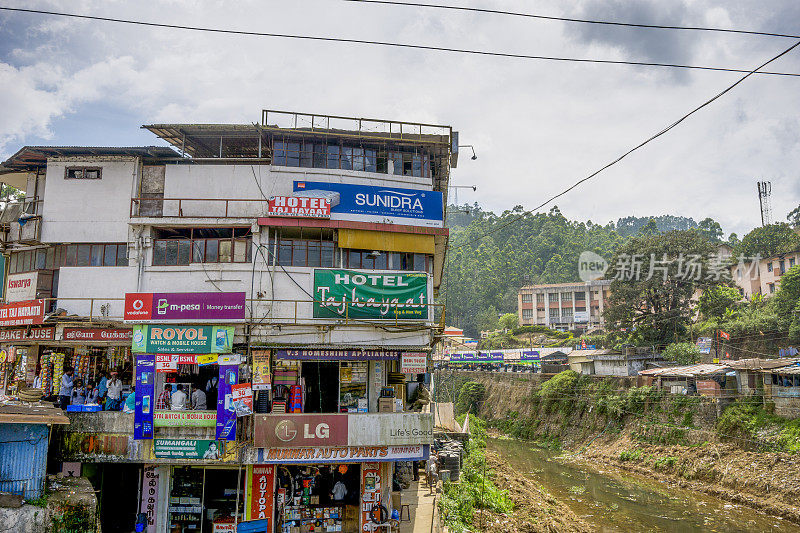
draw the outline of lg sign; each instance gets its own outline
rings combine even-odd
[[[312,415],[300,414],[283,416],[263,415],[263,424],[256,424],[256,444],[260,447],[292,447],[318,445],[339,446],[346,446],[348,441],[348,415]]]

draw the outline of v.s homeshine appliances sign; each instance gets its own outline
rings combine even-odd
[[[322,191],[339,193],[339,204],[330,208],[330,218],[336,220],[348,220],[411,225],[433,227],[443,227],[443,198],[441,193],[434,191],[335,183],[294,181],[294,191]]]
[[[335,269],[314,269],[314,291],[313,318],[324,318],[383,319],[389,320],[400,319],[429,319],[428,278],[427,273],[395,271],[388,272],[362,271]]]

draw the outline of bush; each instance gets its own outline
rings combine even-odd
[[[466,413],[472,413],[477,414],[481,405],[485,401],[486,391],[485,386],[478,382],[472,381],[468,381],[461,386],[458,396],[458,399],[455,407],[457,412],[461,414]]]
[[[677,362],[680,365],[688,365],[695,364],[700,361],[701,354],[699,348],[694,344],[687,342],[669,344],[662,353],[665,360]]]

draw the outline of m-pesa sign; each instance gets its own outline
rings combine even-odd
[[[274,196],[269,199],[268,206],[268,216],[275,216],[305,218],[321,218],[328,219],[331,215],[331,204],[329,199],[325,198],[306,197],[300,196]]]
[[[45,312],[45,300],[40,299],[8,304],[0,306],[0,326],[42,324]]]
[[[231,322],[245,320],[245,292],[194,292],[192,293],[127,293],[125,299],[124,320],[132,322],[169,321]]]

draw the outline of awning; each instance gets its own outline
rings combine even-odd
[[[331,349],[291,349],[287,350],[279,349],[274,351],[275,359],[292,360],[323,361],[355,360],[357,361],[380,360],[399,360],[401,351],[387,350]]]
[[[435,251],[434,246],[434,236],[417,234],[375,231],[356,229],[339,229],[339,248],[401,252],[409,252],[433,255]]]

